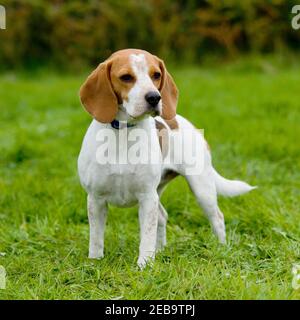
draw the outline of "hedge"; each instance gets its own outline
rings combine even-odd
[[[296,1],[272,0],[268,1],[252,0],[230,0],[226,1],[214,0],[203,1],[189,0],[185,1],[157,0],[142,1],[138,0],[121,1],[117,0],[100,1],[92,0],[81,1],[77,0],[4,0],[0,3],[5,6],[7,13],[7,30],[0,30],[0,62],[2,68],[13,68],[43,64],[56,66],[60,68],[81,68],[86,65],[95,64],[104,59],[112,52],[119,49],[129,47],[143,48],[162,56],[178,60],[184,59],[191,62],[200,61],[203,56],[213,54],[229,57],[246,52],[271,52],[286,48],[290,50],[299,50],[300,32],[291,28],[292,8]]]

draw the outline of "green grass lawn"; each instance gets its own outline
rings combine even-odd
[[[168,245],[158,256],[153,267],[140,272],[136,265],[139,241],[137,208],[126,209],[110,208],[105,238],[105,257],[100,261],[88,260],[88,226],[86,210],[86,196],[78,181],[76,163],[82,139],[91,119],[80,106],[77,92],[86,75],[61,75],[49,72],[20,74],[7,73],[0,76],[0,262],[7,270],[7,285],[5,290],[0,290],[0,299],[300,299],[300,291],[292,288],[292,266],[300,262],[300,191],[300,97],[299,84],[300,66],[288,66],[259,60],[215,67],[184,67],[171,70],[180,90],[179,112],[205,131],[205,135],[211,147],[215,168],[227,178],[239,178],[260,187],[249,194],[231,199],[219,198],[219,204],[225,215],[228,242],[226,246],[219,245],[212,233],[208,222],[197,205],[185,181],[181,177],[171,183],[163,196],[163,202],[169,214],[167,231]]]

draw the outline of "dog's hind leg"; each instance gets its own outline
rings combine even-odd
[[[202,175],[193,175],[185,176],[188,182],[192,191],[196,197],[197,201],[202,208],[205,214],[209,220],[213,230],[215,234],[221,243],[226,243],[226,236],[224,218],[223,214],[219,208],[217,201],[217,195],[215,183],[213,179],[210,175],[204,174]]]
[[[88,215],[90,230],[89,254],[89,258],[96,259],[102,258],[104,255],[104,234],[107,212],[107,205],[105,201],[99,198],[95,198],[91,195],[88,195],[87,202],[88,200]]]

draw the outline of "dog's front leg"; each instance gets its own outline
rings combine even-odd
[[[89,254],[89,258],[96,259],[102,258],[104,255],[104,234],[107,212],[107,204],[105,200],[101,198],[94,197],[88,194],[88,215],[90,230]]]
[[[145,267],[147,263],[155,258],[156,241],[157,235],[158,216],[159,210],[159,199],[157,193],[153,193],[152,195],[148,194],[141,197],[139,201],[139,211],[140,233],[140,243],[139,252],[138,265],[141,269]]]

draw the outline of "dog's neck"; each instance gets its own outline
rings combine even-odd
[[[124,109],[122,105],[119,105],[118,113],[117,114],[115,118],[115,120],[121,124],[121,126],[127,125],[127,127],[130,127],[143,126],[143,124],[150,121],[150,116],[148,115],[142,116],[144,117],[136,118],[136,119],[128,115],[128,114]]]

